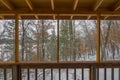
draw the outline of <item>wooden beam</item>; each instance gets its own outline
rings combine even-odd
[[[6,68],[13,68],[14,70],[13,66],[18,65],[20,69],[21,68],[91,68],[89,67],[93,66],[98,69],[99,68],[106,68],[104,67],[109,68],[114,68],[112,67],[117,68],[119,68],[120,66],[120,61],[116,60],[112,61],[103,61],[100,63],[98,63],[94,61],[84,61],[86,62],[82,61],[77,61],[79,62],[71,61],[66,61],[58,63],[56,63],[56,61],[47,62],[49,61],[45,62],[47,61],[43,62],[32,62],[34,61],[29,62],[23,61],[18,63],[10,62],[0,62],[0,68],[3,68],[1,67]]]
[[[105,20],[110,16],[105,16],[104,19]]]
[[[54,12],[54,0],[51,0],[51,7]]]
[[[22,16],[18,15],[18,19],[21,19],[21,17]]]
[[[98,14],[97,17],[97,40],[96,53],[96,60],[99,64],[100,62],[100,14]]]
[[[53,17],[54,21],[56,18],[56,16],[54,14]]]
[[[33,12],[33,6],[31,1],[29,0],[25,0],[31,11],[32,10]]]
[[[92,13],[94,14],[89,13],[91,14],[81,13],[79,14],[60,14],[58,15],[61,16],[96,16],[96,14]],[[41,14],[37,13],[39,14],[35,13],[37,14],[32,13],[34,14],[27,14],[29,13],[24,14],[26,13],[22,14],[22,13],[18,15],[20,15],[24,16],[22,15],[27,16],[34,15],[38,14],[36,15],[43,16],[53,16],[53,15],[57,16],[58,14]],[[106,14],[102,13],[101,12],[101,16],[120,16],[120,13],[113,13],[115,14],[111,13],[104,13]],[[3,13],[2,15],[4,15]]]
[[[94,6],[93,9],[93,11],[96,11],[100,6],[102,4],[103,0],[97,0],[97,1]]]
[[[79,0],[74,0],[73,10],[75,11],[77,7]]]
[[[15,8],[6,0],[0,0],[2,3],[3,4],[10,10],[13,10]]]
[[[38,19],[39,19],[37,14],[36,16],[35,14],[35,18]]]
[[[116,10],[120,9],[120,1],[119,1],[115,4],[115,7],[114,5],[112,9],[114,10],[112,11],[118,11]],[[105,20],[110,16],[107,16],[103,19]]]
[[[73,19],[73,15],[69,17],[71,18],[70,19],[72,20]]]
[[[0,16],[0,19],[4,19],[4,17],[2,16]]]
[[[116,10],[120,9],[120,0],[115,4],[115,6],[113,8],[114,11],[118,11]]]
[[[91,17],[91,16],[90,14],[87,18],[88,21]]]
[[[64,15],[70,15],[68,16],[72,15],[81,16],[86,16],[91,15],[92,16],[96,16],[96,14],[101,13],[101,16],[107,16],[120,15],[120,11],[81,11],[83,10],[76,12],[75,13],[71,12],[62,12],[58,14],[62,15],[66,14]],[[36,15],[34,14],[41,15],[56,15],[59,13],[47,10],[44,11],[46,12],[41,12],[41,10],[37,11],[39,10],[30,11],[32,12],[25,10],[19,10],[5,11],[1,11],[0,9],[0,15],[15,15],[16,13],[20,15]],[[60,10],[61,12],[61,9]]]

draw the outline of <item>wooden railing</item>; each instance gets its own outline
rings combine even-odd
[[[60,63],[56,63],[52,62],[54,63],[0,63],[0,80],[120,80],[120,62],[104,62],[100,63],[92,62],[74,62],[66,63],[68,62]]]

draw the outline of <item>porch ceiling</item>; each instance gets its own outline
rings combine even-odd
[[[62,19],[96,19],[96,14],[101,14],[101,19],[120,19],[120,0],[0,0],[0,18],[3,19],[14,19],[15,14],[17,14],[19,15],[19,19],[59,19],[57,18]]]

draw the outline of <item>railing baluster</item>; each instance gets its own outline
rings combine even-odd
[[[12,74],[11,72],[12,76],[12,80],[13,80],[13,68],[11,68],[12,70]]]
[[[19,80],[22,80],[22,72],[20,66],[19,69]]]
[[[43,68],[43,80],[45,80],[45,68]]]
[[[51,80],[53,80],[53,68],[51,68]]]
[[[68,80],[68,67],[66,70],[66,80]]]
[[[6,69],[5,67],[4,70],[4,80],[7,80]]]
[[[92,80],[92,71],[90,67],[89,70],[89,80]]]
[[[90,79],[88,80],[95,80],[96,78],[96,70],[94,66],[91,66],[91,68],[89,68],[89,74],[90,78],[89,76]]]
[[[29,67],[27,70],[27,80],[30,80],[30,74],[29,76],[30,72],[29,74]]]
[[[74,80],[76,80],[76,68],[74,68]]]
[[[84,68],[82,68],[82,80],[84,80]]]
[[[13,73],[12,72],[13,78],[13,80],[20,80],[20,75],[19,66],[17,65],[13,65],[12,71]]]
[[[12,67],[12,80],[14,80],[14,71]]]
[[[120,69],[119,67],[118,79],[120,80]]]
[[[104,80],[108,80],[106,79],[107,77],[106,76],[107,72],[106,74],[106,68],[104,68]]]
[[[111,79],[114,80],[114,68],[112,68],[111,73]]]
[[[93,79],[96,80],[96,69],[97,68],[93,67]]]
[[[37,80],[37,68],[35,68],[35,80]]]
[[[97,75],[96,79],[99,80],[99,68],[97,68],[96,72],[97,74],[95,75]]]
[[[61,69],[59,67],[59,80],[61,80]]]

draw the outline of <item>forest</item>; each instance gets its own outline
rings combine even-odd
[[[65,61],[63,62],[70,61],[96,61],[96,54],[97,34],[97,24],[96,20],[59,20],[59,24],[58,25],[57,20],[19,20],[19,62],[23,62],[21,61],[28,62],[42,62],[44,61],[49,62],[56,61],[57,59],[57,53],[59,53],[59,60],[60,62]],[[120,21],[118,20],[101,20],[101,24],[100,45],[100,57],[101,61],[113,61],[120,60],[120,31]],[[13,20],[0,20],[0,62],[14,62],[15,60],[15,21]],[[74,69],[60,69],[62,74],[61,75],[61,79],[63,80],[67,80],[67,78],[70,80],[74,80],[75,76],[73,75],[76,74],[76,79],[77,80],[82,80],[82,73],[83,75],[82,69],[77,68],[79,69],[76,69],[76,73]],[[53,69],[53,71],[50,69],[45,69],[45,80],[50,80],[51,76],[51,71],[53,74],[53,80],[57,80],[59,76],[59,70],[57,69]],[[28,69],[24,68],[26,69],[21,69],[22,75],[22,80],[28,80]],[[37,69],[37,76],[38,80],[43,80],[43,69]],[[12,80],[12,69],[6,69],[6,75],[7,80]],[[35,80],[35,69],[29,69],[29,75],[30,80]],[[85,75],[83,76],[85,80],[89,80],[89,70],[90,69],[87,68],[83,69]],[[107,68],[106,67],[107,73],[107,79],[110,79],[111,74],[113,74],[113,69]],[[104,69],[102,68],[100,69],[99,70],[99,75],[102,77],[99,77],[100,80],[104,78]],[[0,69],[0,80],[4,80],[4,69]],[[115,80],[118,80],[119,75],[118,74],[120,70],[120,69],[116,68],[114,70],[116,74]],[[68,76],[70,77],[67,77],[66,73],[68,70]]]
[[[59,61],[95,61],[96,59],[96,54],[97,34],[97,28],[96,24],[97,24],[96,20],[59,20],[59,28],[57,25],[57,20],[19,20],[19,61],[31,61],[35,62],[36,61],[56,61],[58,46],[59,46],[59,56]],[[101,40],[100,47],[100,57],[101,61],[107,61],[120,60],[120,21],[118,20],[101,20],[101,32],[100,36]],[[14,61],[15,52],[14,48],[15,42],[15,21],[13,20],[0,20],[0,61],[7,61],[9,62]],[[58,42],[59,40],[59,45]]]

